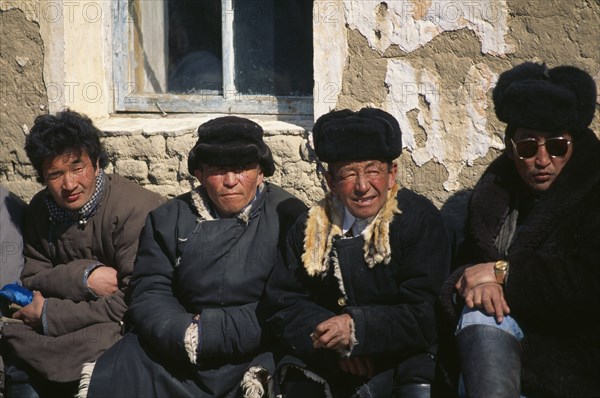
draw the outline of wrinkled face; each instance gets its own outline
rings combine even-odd
[[[516,168],[521,178],[533,191],[542,192],[548,189],[556,179],[570,159],[573,151],[572,140],[572,136],[567,132],[549,132],[522,128],[518,128],[515,133],[512,142],[507,142],[507,148],[513,148],[508,151],[508,155],[515,163]]]
[[[75,211],[80,209],[89,201],[95,190],[95,185],[96,177],[99,173],[99,169],[98,164],[93,165],[87,153],[83,152],[80,155],[74,152],[68,152],[46,161],[42,164],[44,181],[48,189],[58,206],[68,210]]]
[[[248,205],[255,196],[258,187],[263,181],[263,173],[257,162],[240,167],[225,167],[202,164],[200,169],[195,170],[195,176],[205,188],[210,199],[221,217],[230,217],[235,215],[247,205]]]
[[[329,165],[329,172],[325,174],[328,185],[331,190],[343,203],[353,216],[359,218],[369,218],[376,215],[386,202],[388,190],[395,185],[396,181],[397,166],[394,162],[390,168],[387,163],[375,160],[367,161],[353,161],[335,162]]]

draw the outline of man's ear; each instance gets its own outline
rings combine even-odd
[[[202,181],[202,177],[203,175],[201,170],[199,169],[195,169],[194,171],[194,175],[200,183]]]
[[[396,178],[398,170],[398,166],[396,162],[394,160],[391,165],[389,170],[390,178],[389,184],[390,188],[394,186],[397,182]]]
[[[259,165],[259,170],[257,176],[257,186],[258,186],[264,182],[264,174],[261,167]]]

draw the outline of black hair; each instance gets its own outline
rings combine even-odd
[[[44,183],[43,165],[46,160],[50,160],[69,152],[80,155],[85,152],[89,157],[95,170],[97,164],[104,169],[108,163],[108,157],[99,140],[100,130],[94,126],[91,120],[86,116],[70,110],[66,110],[53,115],[40,115],[35,119],[34,124],[26,138],[25,145],[25,150],[30,161],[38,173],[37,182]]]

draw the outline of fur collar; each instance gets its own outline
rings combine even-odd
[[[191,201],[192,208],[198,217],[198,222],[215,220],[211,213],[212,208],[212,204],[205,189],[201,185],[191,191]],[[264,183],[258,186],[257,197],[250,202],[246,207],[239,212],[236,216],[243,224],[248,224],[255,206],[252,206],[260,200],[258,196],[262,196],[265,187]]]
[[[333,243],[336,237],[342,235],[342,228],[344,209],[342,202],[329,192],[323,200],[309,210],[308,217],[306,224],[304,244],[304,253],[301,258],[309,276],[323,275],[328,271],[329,267],[330,254],[333,248]],[[395,214],[401,214],[396,197],[399,187],[397,183],[393,188],[389,190],[386,202],[370,224],[362,233],[365,242],[363,247],[365,263],[371,268],[380,263],[389,264],[391,257],[391,250],[389,240],[389,226]]]

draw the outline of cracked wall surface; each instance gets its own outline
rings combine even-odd
[[[501,72],[524,61],[545,62],[551,67],[567,63],[586,69],[600,84],[600,2],[581,0],[572,2],[556,0],[459,1],[431,0],[391,1],[355,1],[343,1],[340,7],[340,20],[345,24],[348,53],[339,94],[334,108],[358,109],[363,106],[377,106],[393,114],[399,121],[403,134],[403,153],[399,162],[404,169],[398,176],[402,184],[428,196],[439,206],[452,196],[472,187],[488,164],[503,151],[504,125],[496,119],[491,98],[491,92]],[[597,114],[592,127],[596,132],[600,131],[600,118]],[[314,72],[318,75],[320,68],[316,67]]]
[[[25,136],[37,115],[47,113],[48,101],[43,76],[43,45],[38,23],[32,20],[29,8],[19,9],[12,8],[8,9],[0,2],[0,182],[24,198],[30,198],[40,187],[36,182],[33,169],[27,165],[28,160],[24,150]]]
[[[403,132],[403,152],[400,158],[399,182],[430,198],[439,206],[464,198],[464,191],[472,187],[488,164],[503,151],[503,124],[496,119],[490,94],[501,72],[524,61],[546,62],[550,67],[569,63],[589,71],[600,86],[600,3],[596,0],[402,0],[384,1],[362,0],[316,0],[313,12],[314,62],[314,118],[334,109],[374,106],[390,111],[399,121]],[[106,132],[102,139],[111,157],[110,171],[116,171],[167,196],[173,196],[188,190],[192,183],[185,166],[187,152],[195,140],[194,131],[202,118],[179,119],[154,115],[129,115],[119,120],[105,111],[107,103],[70,102],[65,89],[56,100],[56,85],[98,83],[103,89],[111,85],[103,72],[110,69],[110,19],[87,25],[68,14],[94,4],[101,5],[104,12],[110,13],[110,2],[75,2],[62,16],[53,14],[60,2],[0,0],[0,182],[27,200],[40,188],[23,151],[24,137],[37,115],[58,110],[67,105],[91,115]],[[324,194],[309,136],[312,120],[287,124],[270,117],[250,116],[265,127],[278,169],[272,180],[289,189],[308,202],[315,202]],[[600,118],[597,113],[592,128],[600,133]],[[97,49],[89,57],[77,58],[89,48]]]

